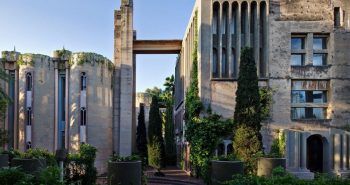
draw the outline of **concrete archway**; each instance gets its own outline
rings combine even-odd
[[[317,172],[322,173],[324,170],[324,155],[325,157],[324,150],[325,144],[323,139],[322,136],[317,134],[318,135],[311,135],[307,140],[307,168],[312,172]]]

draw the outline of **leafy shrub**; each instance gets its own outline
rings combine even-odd
[[[25,152],[24,153],[18,152],[17,153],[18,156],[18,153],[20,158],[29,159],[46,159],[46,162],[48,166],[57,166],[57,162],[55,158],[54,154],[50,153],[48,150],[37,148],[33,149],[29,149]]]
[[[296,177],[286,172],[283,168],[280,167],[273,170],[273,174],[271,177],[267,177],[247,176],[237,175],[233,176],[232,180],[228,181],[222,184],[231,185],[350,185],[350,180],[348,179],[344,179],[337,177],[333,177],[322,175],[317,177],[313,180],[305,180],[299,179]]]
[[[43,185],[63,185],[64,183],[59,181],[60,175],[60,171],[59,167],[55,166],[50,166],[44,169],[40,172],[38,180],[38,184]]]
[[[152,167],[158,170],[159,171],[161,167],[161,149],[159,143],[155,142],[157,141],[152,141],[154,142],[148,144],[148,164]]]
[[[213,160],[226,161],[234,161],[238,159],[236,155],[234,154],[228,154],[230,155],[225,155],[217,156],[213,157]]]
[[[68,184],[71,183],[75,183],[80,181],[82,184],[87,185],[91,185],[95,184],[97,173],[97,171],[94,165],[97,149],[94,147],[88,144],[82,144],[80,147],[80,151],[76,154],[69,154],[67,160],[65,168],[65,178]]]
[[[261,156],[262,146],[262,145],[259,139],[259,132],[252,128],[244,125],[240,125],[235,132],[233,143],[234,150],[237,157],[245,162],[245,173],[248,174],[256,174],[257,166],[257,158]]]
[[[5,185],[30,185],[34,184],[34,177],[31,175],[26,174],[19,169],[17,168],[1,168],[0,171],[0,184]]]
[[[233,122],[230,120],[222,120],[220,116],[215,114],[209,114],[208,117],[199,118],[187,124],[186,133],[186,138],[189,142],[191,146],[190,154],[190,158],[194,168],[194,175],[203,177],[206,182],[210,182],[210,173],[209,175],[210,161],[213,156],[213,152],[218,144],[221,138],[231,134],[233,127]]]
[[[141,160],[140,156],[137,155],[133,155],[125,157],[117,156],[118,155],[113,155],[110,159],[111,162],[124,162],[137,161],[141,161]]]
[[[278,139],[277,137],[273,142],[271,146],[270,154],[266,156],[270,157],[274,157],[281,158],[285,156],[285,144],[286,146],[285,141],[286,143],[285,139],[285,135],[282,131],[282,133],[279,133]]]

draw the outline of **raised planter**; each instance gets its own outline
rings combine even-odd
[[[258,166],[257,175],[260,176],[266,176],[268,177],[272,175],[273,168],[274,169],[278,167],[283,167],[285,170],[286,166],[286,159],[284,158],[260,158],[258,161]]]
[[[244,163],[241,161],[220,161],[215,160],[211,161],[212,166],[211,171],[211,173],[212,184],[215,185],[221,184],[218,182],[221,182],[231,180],[233,175],[239,174],[243,175],[244,173]]]
[[[109,185],[125,184],[140,185],[141,185],[142,168],[141,161],[130,161],[126,162],[109,162],[108,165],[108,179]]]
[[[0,154],[0,168],[4,167],[8,167],[9,165],[9,155],[7,154]]]
[[[39,171],[47,167],[46,160],[44,159],[28,159],[14,158],[13,160],[12,158],[11,165],[13,167],[17,167],[21,168],[24,172],[29,173],[34,175],[38,173]]]

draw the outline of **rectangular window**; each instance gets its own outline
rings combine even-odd
[[[303,37],[292,37],[291,42],[291,46],[292,50],[300,50],[305,49],[305,38]]]
[[[323,53],[319,54],[319,53],[315,54],[313,56],[313,66],[322,66],[327,65],[327,54]]]
[[[300,66],[304,65],[305,55],[303,54],[292,54],[291,59],[291,65],[294,66]]]
[[[81,118],[80,123],[81,121],[80,125],[82,126],[86,126],[86,109],[85,108],[81,108],[80,114],[81,112]]]
[[[87,73],[83,72],[81,74],[81,88],[82,92],[84,89],[85,91],[87,86],[86,83],[87,85],[86,79],[87,81],[86,74]]]
[[[327,49],[327,37],[319,37],[317,36],[313,38],[313,49],[316,50],[322,50]]]
[[[293,90],[292,93],[292,103],[327,103],[327,91],[305,91]]]
[[[292,104],[291,111],[291,119],[327,119],[327,96],[329,85],[329,81],[323,80],[318,81],[316,80],[293,80],[292,83],[291,100]],[[298,107],[292,107],[296,105]],[[298,103],[297,105],[293,103]]]
[[[340,7],[335,7],[334,10],[334,26],[336,27],[340,27],[341,26],[340,13]]]
[[[294,119],[326,119],[326,108],[321,108],[304,107],[300,108],[292,108],[291,113],[291,118]]]
[[[32,126],[32,112],[31,108],[28,108],[27,112],[26,110],[27,114],[26,117],[27,115],[27,120],[26,118],[27,122],[26,125],[30,126],[31,124]]]

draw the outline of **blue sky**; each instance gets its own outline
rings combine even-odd
[[[7,50],[12,50],[16,45],[16,50],[23,53],[37,53],[50,55],[53,50],[64,47],[74,52],[83,51],[99,53],[111,59],[113,55],[113,38],[114,10],[119,8],[120,4],[120,0],[0,0],[0,51]],[[194,0],[134,0],[134,27],[137,31],[137,39],[182,39],[194,4]],[[166,76],[173,74],[174,70],[176,55],[139,55],[137,58],[137,92],[142,91],[148,87],[156,86],[161,87]]]

